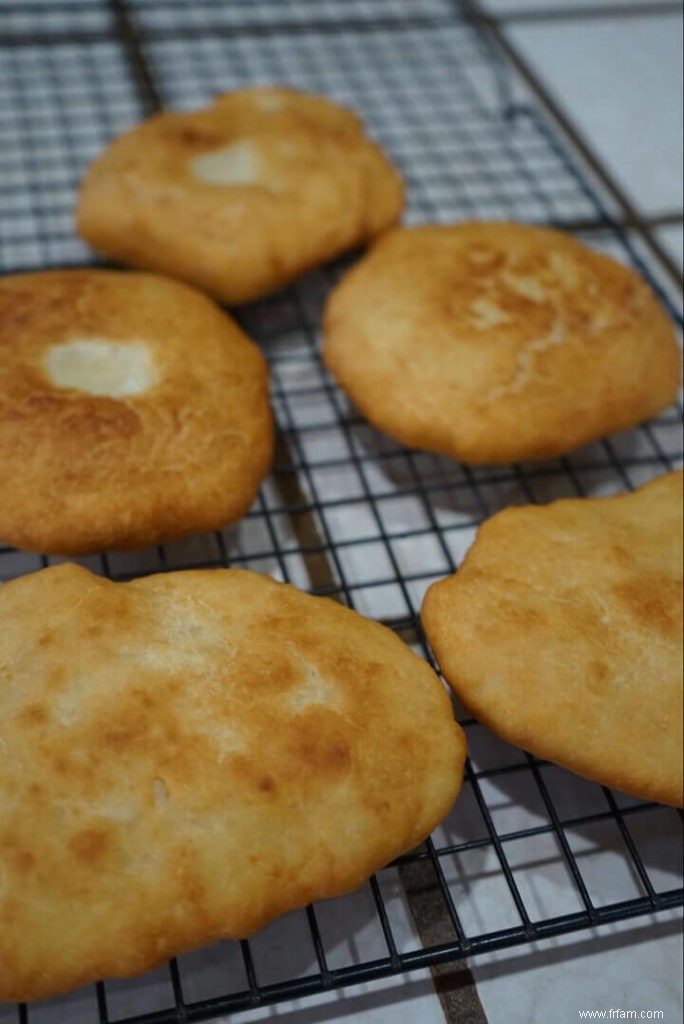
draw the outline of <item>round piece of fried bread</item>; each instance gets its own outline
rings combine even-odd
[[[262,354],[229,317],[204,296],[185,285],[149,274],[88,270],[15,275],[0,280],[0,475],[8,497],[0,506],[0,539],[29,550],[68,554],[160,543],[186,534],[218,528],[246,513],[271,462],[273,427],[268,401],[268,373]]]
[[[485,522],[457,574],[430,587],[421,610],[424,627],[446,679],[473,714],[505,740],[586,777],[635,796],[682,806],[682,473],[678,471],[649,482],[634,493],[601,499],[567,499],[546,506],[508,508]]]
[[[77,215],[78,233],[97,250],[125,264],[166,273],[187,281],[230,304],[242,303],[286,284],[301,272],[377,235],[399,219],[405,198],[401,178],[377,145],[364,135],[362,122],[354,113],[325,99],[286,88],[252,88],[218,96],[211,108],[187,113],[163,113],[146,121],[114,141],[89,169],[80,193]]]
[[[245,937],[287,910],[352,890],[378,869],[425,838],[449,810],[460,788],[466,743],[446,691],[430,667],[386,628],[332,602],[245,570],[206,570],[164,574],[116,584],[67,563],[8,583],[0,589],[0,807],[0,999],[23,1000],[45,997],[99,978],[137,974],[173,955],[223,937]]]
[[[324,362],[367,419],[404,444],[451,456],[467,463],[494,463],[554,456],[650,417],[675,399],[679,383],[680,358],[673,327],[650,289],[633,271],[558,231],[510,223],[472,223],[455,226],[434,226],[399,229],[386,235],[333,291],[325,310]]]

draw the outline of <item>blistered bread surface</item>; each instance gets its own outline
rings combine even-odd
[[[598,499],[565,499],[543,507],[506,508],[483,524],[458,573],[430,587],[422,611],[423,623],[443,673],[464,704],[488,727],[510,742],[587,777],[636,796],[682,806],[682,475],[681,471],[658,478],[633,493]]]
[[[285,88],[263,87],[223,94],[207,109],[190,112],[166,112],[150,119],[115,140],[89,169],[80,193],[77,215],[78,231],[95,249],[127,265],[161,272],[186,280],[229,304],[246,302],[285,284],[304,270],[372,238],[399,220],[405,198],[400,176],[380,148],[365,135],[362,122],[354,113],[324,98]]]
[[[85,269],[17,275],[0,280],[0,477],[4,497],[0,505],[0,541],[30,550],[67,554],[160,543],[186,534],[215,529],[242,516],[248,509],[271,462],[273,426],[268,399],[268,371],[261,353],[228,316],[202,294],[177,282],[149,274]]]
[[[334,290],[326,306],[323,360],[362,412],[376,426],[407,445],[448,455],[468,463],[492,463],[551,457],[646,419],[674,401],[679,386],[681,362],[673,326],[646,283],[635,272],[558,231],[509,223],[483,223],[398,229],[386,235]]]
[[[39,999],[99,978],[138,974],[175,954],[224,937],[245,937],[289,909],[355,889],[375,870],[421,841],[450,809],[460,787],[466,745],[445,690],[429,666],[388,630],[327,599],[317,598],[244,570],[184,571],[115,584],[68,563],[7,583],[0,591],[0,1000]]]

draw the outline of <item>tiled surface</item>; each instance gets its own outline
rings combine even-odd
[[[616,19],[604,18],[585,21],[514,24],[506,29],[509,38],[530,63],[641,211],[650,214],[682,208],[682,16],[665,16]]]
[[[680,1024],[682,1011],[681,990],[682,939],[680,913],[668,913],[651,919],[623,922],[584,936],[568,935],[536,944],[534,952],[525,956],[511,950],[480,957],[474,969],[478,992],[490,1024],[573,1024],[580,1020],[579,1011],[613,1009],[662,1012],[663,1024]]]

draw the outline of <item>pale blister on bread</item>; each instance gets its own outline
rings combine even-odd
[[[155,275],[98,270],[73,270],[9,276],[0,281],[0,475],[8,497],[0,506],[0,540],[20,548],[51,553],[72,554],[161,543],[187,534],[216,529],[241,517],[248,510],[271,463],[273,443],[267,364],[256,345],[209,298],[184,285]]]
[[[244,303],[284,285],[305,270],[369,240],[397,222],[405,203],[401,177],[379,147],[364,134],[362,122],[354,113],[324,98],[286,88],[262,87],[222,94],[209,109],[187,112],[166,112],[151,118],[115,140],[88,170],[79,197],[76,223],[81,236],[98,251],[125,264],[161,272],[185,280],[228,304]]]
[[[564,499],[543,507],[519,507],[503,510],[484,523],[457,574],[431,586],[423,602],[422,621],[444,676],[474,715],[505,740],[591,779],[636,796],[682,806],[682,472],[674,472],[654,480],[633,493],[601,499]]]
[[[391,231],[343,278],[326,303],[323,360],[369,422],[407,445],[447,455],[467,463],[482,464],[551,457],[647,419],[674,401],[679,387],[681,361],[673,325],[646,283],[632,270],[555,230],[505,222],[471,223],[449,226],[424,226]]]
[[[315,598],[264,576],[241,570],[184,571],[115,584],[68,563],[10,582],[0,589],[0,807],[0,1000],[38,999],[100,978],[138,974],[172,955],[221,938],[247,936],[284,911],[355,889],[376,870],[425,838],[450,808],[460,789],[466,744],[447,693],[431,668],[389,630],[327,599]]]

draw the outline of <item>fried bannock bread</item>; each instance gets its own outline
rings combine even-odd
[[[451,807],[460,786],[466,745],[446,691],[430,667],[389,630],[335,603],[246,570],[183,571],[116,584],[67,563],[9,582],[0,591],[0,999],[31,1001],[104,977],[132,976],[169,957],[223,937],[246,937],[286,910],[355,889],[372,873],[425,838]]]
[[[673,325],[646,283],[631,270],[558,231],[510,223],[480,223],[398,229],[386,235],[334,290],[325,309],[324,362],[367,419],[402,443],[477,464],[552,457],[652,416],[675,399],[680,381],[680,357]]]
[[[582,775],[637,797],[682,806],[682,472],[656,478],[633,493],[598,499],[566,499],[541,507],[507,508],[483,524],[458,573],[431,586],[425,597],[421,619],[445,677],[471,712],[503,739]]]
[[[400,176],[378,146],[364,135],[362,122],[354,113],[323,98],[287,88],[250,88],[218,96],[209,109],[156,115],[115,140],[89,169],[78,200],[77,227],[83,238],[99,251],[123,263],[180,277],[230,305],[248,301],[287,283],[303,271],[368,240],[395,223],[403,210],[404,192]]]
[[[155,275],[99,270],[71,270],[9,276],[0,281],[0,474],[7,497],[0,505],[0,539],[19,548],[50,553],[75,554],[114,548],[135,548],[217,528],[244,515],[271,463],[273,439],[266,363],[258,349],[226,314],[195,289]]]

